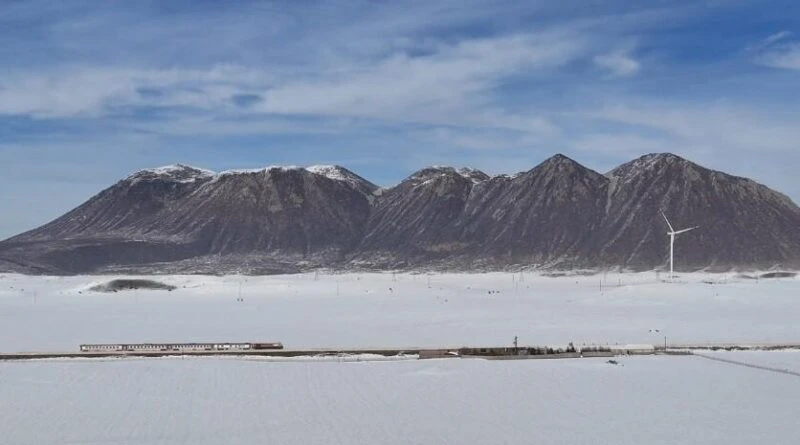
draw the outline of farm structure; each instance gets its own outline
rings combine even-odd
[[[80,352],[150,352],[173,351],[184,351],[188,352],[197,351],[241,351],[275,349],[283,349],[283,345],[279,342],[239,343],[241,342],[217,342],[213,343],[149,343],[127,344],[80,344]]]

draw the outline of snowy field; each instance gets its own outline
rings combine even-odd
[[[115,293],[91,292],[88,288],[115,277],[34,277],[0,274],[0,352],[41,351],[76,351],[79,343],[229,341],[282,341],[287,348],[421,347],[509,345],[517,335],[521,345],[645,343],[662,344],[666,335],[669,343],[741,342],[748,343],[800,342],[800,278],[757,280],[739,278],[734,274],[685,274],[675,283],[664,283],[654,273],[614,274],[552,278],[531,273],[443,274],[310,274],[258,277],[163,276],[150,278],[178,286],[175,291],[123,291]]]
[[[800,378],[687,356],[618,357],[619,366],[602,359],[491,361],[468,359],[347,363],[271,362],[250,358],[91,359],[0,362],[0,434],[3,443],[19,445],[64,444],[157,444],[161,445],[240,444],[344,444],[522,444],[545,443],[572,444],[795,444],[799,435]],[[800,372],[800,353],[780,352],[730,353],[732,357],[783,363]]]

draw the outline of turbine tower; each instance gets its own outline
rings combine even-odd
[[[694,229],[696,229],[700,226],[696,226],[676,231],[674,230],[666,216],[663,211],[661,212],[669,228],[669,232],[666,233],[670,238],[670,271],[669,280],[672,281],[674,273],[674,246],[675,236],[679,234],[687,232]]]

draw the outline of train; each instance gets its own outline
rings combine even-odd
[[[215,342],[211,343],[149,343],[127,344],[80,344],[80,352],[116,352],[120,353],[131,352],[190,352],[213,351],[239,351],[262,350],[270,350],[283,349],[282,343],[278,342]]]

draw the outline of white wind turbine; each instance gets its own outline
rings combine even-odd
[[[670,230],[667,234],[670,238],[670,272],[669,279],[671,282],[673,278],[674,262],[674,246],[675,236],[679,234],[687,232],[694,229],[696,229],[700,226],[696,226],[676,231],[674,230],[666,216],[663,211],[661,212]]]

